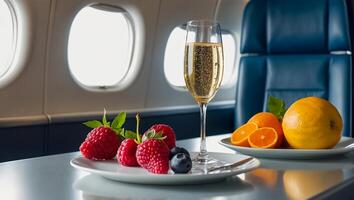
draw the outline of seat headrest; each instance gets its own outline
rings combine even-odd
[[[316,53],[328,53],[334,51],[350,51],[350,38],[348,20],[347,6],[345,0],[251,0],[246,7],[243,16],[243,21],[241,33],[241,53],[273,54],[282,54],[293,53],[297,54]]]

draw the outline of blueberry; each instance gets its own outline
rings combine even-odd
[[[192,162],[190,156],[183,153],[177,153],[171,160],[171,169],[176,173],[187,173],[191,170],[192,166]]]
[[[183,153],[189,156],[190,158],[190,156],[189,152],[185,149],[181,147],[175,147],[171,149],[170,151],[170,155],[169,159],[171,160],[173,156],[174,157],[176,154],[180,153]]]

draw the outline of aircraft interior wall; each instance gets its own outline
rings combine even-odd
[[[9,73],[6,81],[0,82],[0,128],[0,133],[6,138],[0,142],[0,157],[6,159],[21,158],[65,152],[77,150],[79,142],[87,135],[87,129],[80,123],[89,119],[96,119],[101,116],[104,108],[108,109],[109,119],[119,112],[128,112],[128,127],[134,127],[134,116],[137,112],[142,113],[143,123],[143,129],[154,123],[170,123],[177,131],[177,137],[180,139],[199,136],[199,108],[190,95],[185,89],[171,85],[164,74],[164,55],[167,41],[173,29],[192,19],[215,19],[220,21],[222,28],[231,34],[234,39],[236,52],[232,75],[230,83],[222,87],[210,105],[208,115],[208,129],[210,135],[233,130],[233,117],[235,90],[239,52],[239,34],[243,9],[248,0],[135,0],[30,0],[9,0],[17,16],[18,28],[18,39],[15,65],[17,72]],[[69,69],[68,56],[68,40],[72,23],[79,11],[86,7],[98,3],[115,7],[124,10],[129,15],[134,38],[130,68],[124,81],[113,88],[90,88],[79,84]],[[15,149],[9,141],[13,141],[21,144],[22,150]]]

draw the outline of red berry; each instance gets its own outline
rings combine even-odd
[[[125,139],[121,144],[118,150],[117,157],[118,162],[122,165],[127,166],[139,166],[136,157],[136,153],[138,144],[133,140],[135,139]]]
[[[81,153],[87,158],[93,160],[106,160],[113,159],[115,156],[117,152],[118,148],[120,144],[120,141],[118,137],[114,131],[110,128],[102,126],[95,128],[87,135],[87,137],[83,143],[81,144],[80,149]]]
[[[150,172],[157,174],[167,174],[169,169],[169,160],[167,159],[152,159],[149,163],[147,167],[147,170]]]
[[[169,149],[167,145],[162,140],[158,139],[149,139],[138,145],[136,155],[137,160],[138,164],[149,171],[153,173],[167,173],[168,169],[169,159]],[[166,168],[166,164],[167,166],[167,171]]]
[[[162,133],[162,136],[166,136],[166,137],[163,141],[166,143],[170,150],[176,146],[176,136],[174,131],[170,126],[163,124],[157,124],[150,127],[151,128],[147,131],[151,130],[155,130],[156,133]]]

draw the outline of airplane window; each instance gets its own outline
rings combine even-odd
[[[184,52],[185,44],[186,30],[182,27],[176,27],[171,33],[167,42],[164,57],[164,70],[166,78],[171,85],[178,87],[184,87],[185,85],[183,72],[184,68]],[[222,35],[224,51],[224,63],[225,61],[224,70],[224,75],[222,85],[224,86],[230,83],[234,74],[235,68],[236,50],[236,46],[235,40],[232,34],[226,31],[223,31]]]
[[[11,66],[11,64],[13,60],[15,52],[16,40],[17,39],[16,34],[16,27],[17,27],[15,14],[13,9],[9,2],[2,0],[0,0],[0,55],[0,77],[4,76]]]
[[[98,88],[107,88],[116,86],[124,79],[129,69],[132,52],[133,38],[131,27],[131,23],[125,11],[115,7],[96,5],[83,8],[76,16],[71,26],[68,43],[68,61],[70,70],[74,78],[81,84],[87,87]]]

